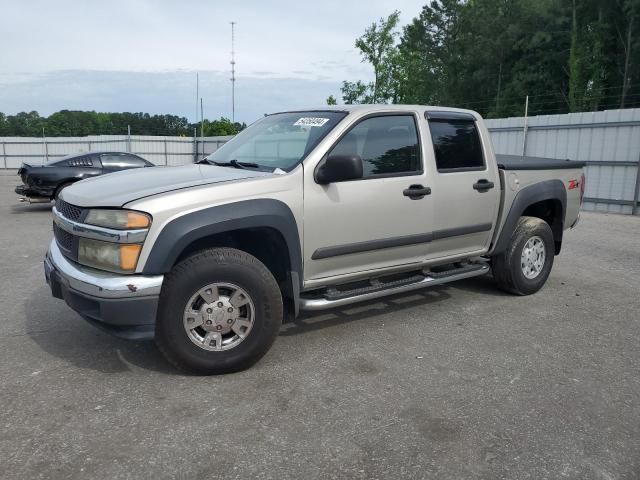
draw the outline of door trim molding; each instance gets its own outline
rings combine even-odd
[[[438,240],[446,238],[483,232],[490,231],[493,227],[493,223],[486,223],[482,224],[479,224],[454,228],[439,230],[433,232],[433,240]]]
[[[394,237],[340,245],[319,248],[315,250],[311,257],[312,260],[318,260],[351,254],[360,253],[390,248],[427,243],[437,240],[453,237],[489,231],[493,228],[493,224],[489,223],[466,226],[439,230],[432,232],[414,235]]]

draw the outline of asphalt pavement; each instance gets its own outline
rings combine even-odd
[[[640,479],[640,217],[584,213],[578,227],[568,233],[545,289],[530,297],[509,296],[494,288],[491,277],[483,277],[327,313],[310,315],[284,326],[273,348],[261,362],[246,372],[216,377],[188,376],[171,369],[152,342],[133,342],[113,338],[91,327],[61,301],[51,297],[42,272],[42,259],[51,236],[50,205],[19,205],[13,189],[18,177],[0,174],[0,478],[124,478],[329,479],[333,478],[552,479]]]

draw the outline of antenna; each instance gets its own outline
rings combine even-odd
[[[198,119],[198,112],[199,92],[199,75],[197,71],[196,74],[196,88],[195,109],[195,116],[194,123],[197,123]]]
[[[236,22],[231,20],[231,62],[230,60],[231,68],[232,95],[232,123],[235,123],[235,70],[234,45],[234,29]]]

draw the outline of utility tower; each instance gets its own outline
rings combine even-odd
[[[230,60],[231,68],[232,95],[232,122],[235,123],[235,70],[234,45],[234,29],[236,22],[231,20],[231,62]]]

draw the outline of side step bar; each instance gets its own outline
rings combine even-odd
[[[476,264],[441,272],[429,272],[422,275],[415,275],[403,281],[395,281],[385,285],[381,282],[372,282],[371,286],[342,292],[330,291],[321,296],[312,298],[301,295],[300,300],[300,310],[309,311],[319,311],[348,305],[359,302],[376,299],[390,295],[408,292],[419,289],[464,279],[483,275],[489,272],[490,268],[487,264]]]

